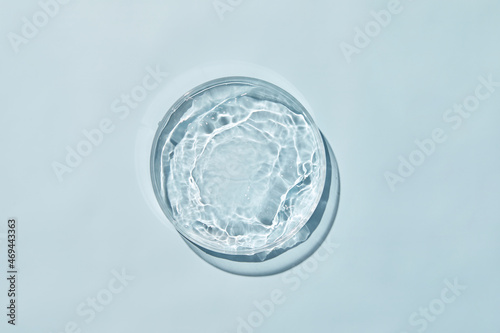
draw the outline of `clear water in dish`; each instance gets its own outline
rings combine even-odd
[[[168,200],[174,224],[183,235],[200,245],[222,253],[242,253],[253,254],[279,246],[293,238],[312,214],[322,193],[325,169],[324,147],[319,132],[307,114],[290,108],[289,104],[262,92],[262,87],[236,83],[216,85],[200,92],[184,102],[184,113],[166,134],[161,155],[162,193]]]

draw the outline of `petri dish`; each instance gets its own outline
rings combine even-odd
[[[154,193],[163,213],[187,241],[211,254],[220,254],[243,262],[247,258],[257,258],[262,261],[276,253],[282,253],[307,240],[311,232],[306,226],[317,209],[322,197],[327,177],[327,154],[324,139],[312,118],[303,105],[289,93],[277,86],[266,81],[249,77],[224,77],[204,83],[187,92],[172,105],[160,122],[153,142],[150,167]]]

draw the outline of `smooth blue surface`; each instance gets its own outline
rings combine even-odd
[[[496,332],[500,331],[499,240],[500,156],[500,86],[482,83],[489,78],[500,83],[500,3],[496,0],[468,1],[401,1],[398,8],[386,1],[240,1],[236,1],[220,16],[211,1],[70,1],[14,53],[8,33],[22,34],[23,16],[30,20],[40,9],[37,0],[18,2],[3,1],[0,16],[1,53],[0,178],[0,248],[5,249],[4,233],[8,216],[19,218],[19,262],[20,266],[19,327],[13,329],[0,320],[0,331],[63,332],[68,322],[75,322],[83,332],[232,332],[252,322],[254,332],[411,332]],[[173,230],[164,226],[151,211],[137,183],[134,149],[140,122],[152,100],[172,78],[206,62],[247,61],[272,69],[295,85],[313,108],[316,122],[334,149],[342,177],[342,203],[330,237],[306,266],[267,278],[244,278],[225,273],[200,260]],[[380,31],[364,42],[355,28],[376,27],[371,11],[391,10],[396,12]],[[88,298],[104,297],[109,286],[124,286],[100,312],[89,307]],[[411,158],[422,163],[401,177],[398,167]],[[122,285],[113,274],[123,270],[136,278]],[[403,178],[392,190],[385,177],[388,172]],[[342,42],[356,48],[348,64]],[[420,310],[432,307],[437,314],[426,320]],[[72,170],[58,174],[54,171],[55,161]],[[5,301],[6,279],[0,280],[1,303]],[[420,148],[416,141],[426,145],[428,154],[412,153]],[[78,159],[71,152],[79,149],[89,154]],[[473,111],[458,111],[465,101]],[[476,108],[474,98],[477,92],[482,98]],[[97,144],[85,145],[90,136]]]

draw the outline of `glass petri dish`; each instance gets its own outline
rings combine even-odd
[[[324,141],[318,128],[304,106],[286,91],[266,81],[248,77],[225,77],[204,83],[183,95],[168,111],[159,125],[153,142],[150,170],[155,195],[162,210],[168,219],[185,239],[197,246],[208,251],[233,256],[258,256],[262,259],[271,253],[282,252],[303,242],[310,236],[304,227],[316,210],[324,189],[327,170],[327,162]]]

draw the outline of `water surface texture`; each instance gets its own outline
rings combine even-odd
[[[182,116],[167,130],[161,155],[162,193],[168,199],[171,215],[178,230],[189,239],[200,245],[222,253],[241,253],[252,254],[282,246],[296,235],[312,214],[322,193],[325,175],[325,163],[324,148],[319,132],[308,115],[295,100],[279,97],[280,91],[264,86],[234,82],[223,84],[218,84],[202,90],[187,98],[182,105]]]

